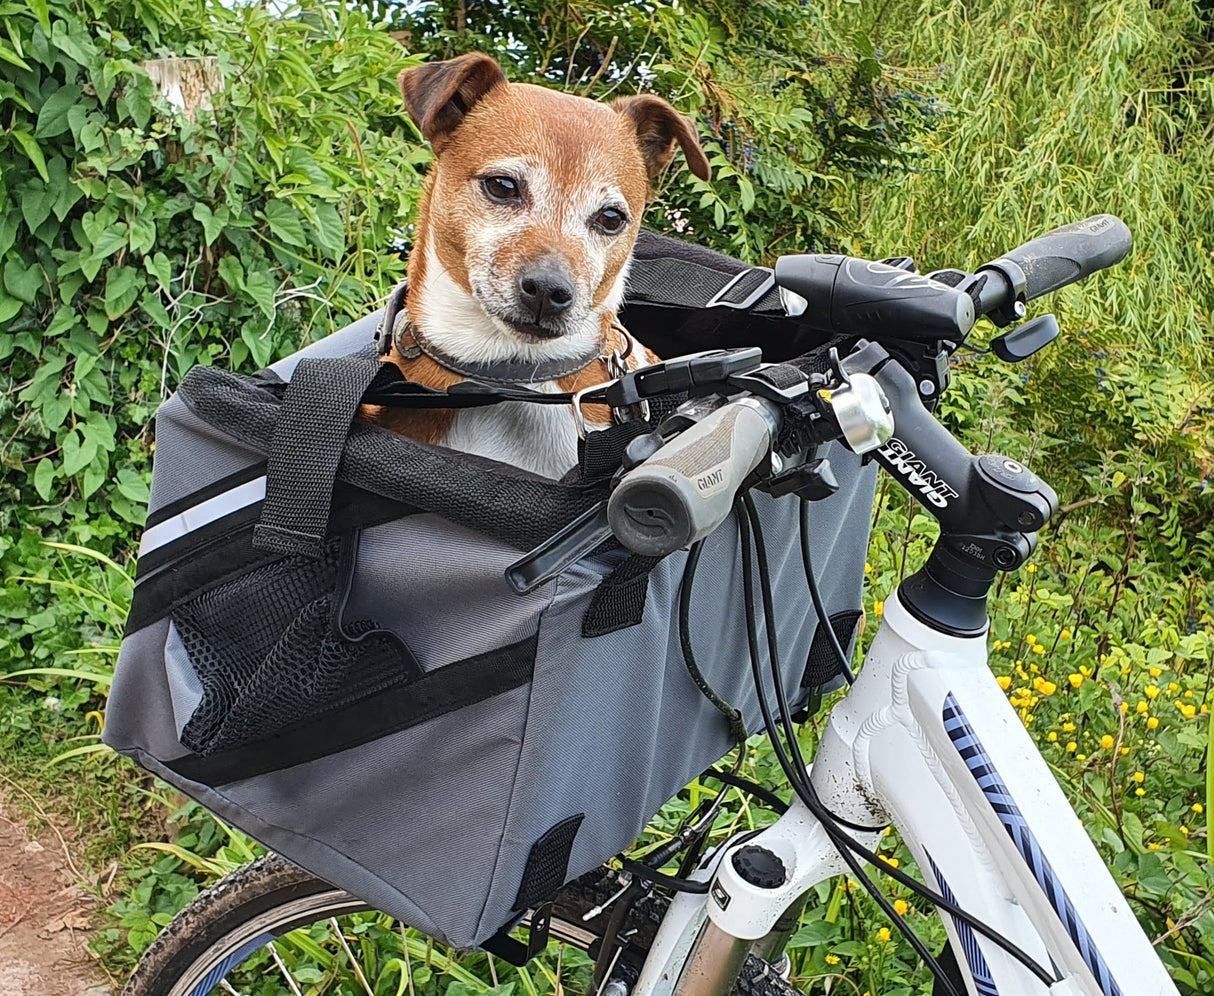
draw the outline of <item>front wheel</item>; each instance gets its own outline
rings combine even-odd
[[[443,948],[347,893],[321,881],[275,855],[267,855],[223,877],[182,910],[145,953],[122,996],[285,996],[355,994],[375,996],[413,992],[430,977],[445,976],[476,991],[499,987],[514,970],[480,952],[461,952]],[[585,952],[595,952],[610,911],[586,920],[585,916],[619,891],[615,874],[601,868],[565,886],[555,899],[546,974],[557,992],[588,993],[593,963]],[[637,966],[644,957],[667,905],[664,898],[649,895],[634,906],[625,930],[632,931],[627,960]],[[796,991],[765,962],[750,956],[735,986],[733,996],[796,996]]]

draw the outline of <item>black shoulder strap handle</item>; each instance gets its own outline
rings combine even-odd
[[[372,346],[343,357],[301,358],[288,384],[272,440],[267,466],[266,495],[259,522],[254,530],[253,545],[262,550],[314,558],[322,556],[335,480],[349,429],[362,397],[383,367]]]

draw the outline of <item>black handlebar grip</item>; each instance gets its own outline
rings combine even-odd
[[[939,339],[964,340],[976,321],[974,302],[967,293],[930,278],[879,262],[833,254],[784,256],[777,260],[774,272],[777,285],[799,294],[809,305],[798,321],[824,333],[855,335],[876,338],[895,336],[932,341]]]
[[[1103,214],[1053,230],[1006,253],[1001,257],[1018,265],[1026,277],[1025,300],[1037,298],[1083,278],[1098,270],[1111,266],[1125,258],[1132,246],[1132,236],[1125,223],[1113,215]]]
[[[607,516],[612,533],[629,551],[648,556],[664,556],[707,536],[725,520],[732,508],[738,488],[767,455],[779,423],[779,413],[774,404],[758,398],[748,397],[719,407],[658,450],[654,455],[625,475],[609,497]]]

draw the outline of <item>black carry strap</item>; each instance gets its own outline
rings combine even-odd
[[[285,393],[268,456],[265,500],[259,522],[254,529],[253,544],[257,549],[317,559],[322,555],[337,470],[353,418],[364,395],[383,367],[372,346],[343,357],[302,358],[297,365]]]
[[[765,267],[751,267],[735,259],[702,247],[642,229],[634,250],[634,263],[629,272],[625,298],[627,303],[695,310],[717,308],[750,311],[757,314],[785,316],[785,312],[774,281],[774,271]]]

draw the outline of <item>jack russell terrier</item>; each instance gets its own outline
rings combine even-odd
[[[711,172],[692,125],[667,102],[653,95],[627,97],[605,104],[532,85],[508,83],[499,65],[486,55],[472,54],[403,71],[399,79],[407,111],[437,155],[424,184],[405,286],[389,305],[384,332],[393,340],[385,360],[395,363],[408,380],[441,390],[466,379],[524,385],[543,391],[574,392],[615,378],[619,373],[657,360],[617,323],[631,254],[655,177],[669,164],[677,141],[693,174],[707,181]],[[496,459],[549,478],[559,478],[577,463],[577,435],[572,411],[565,406],[507,402],[487,407],[456,410],[406,410],[364,406],[365,419],[417,440]],[[605,407],[590,406],[586,420],[601,427],[611,418]]]

